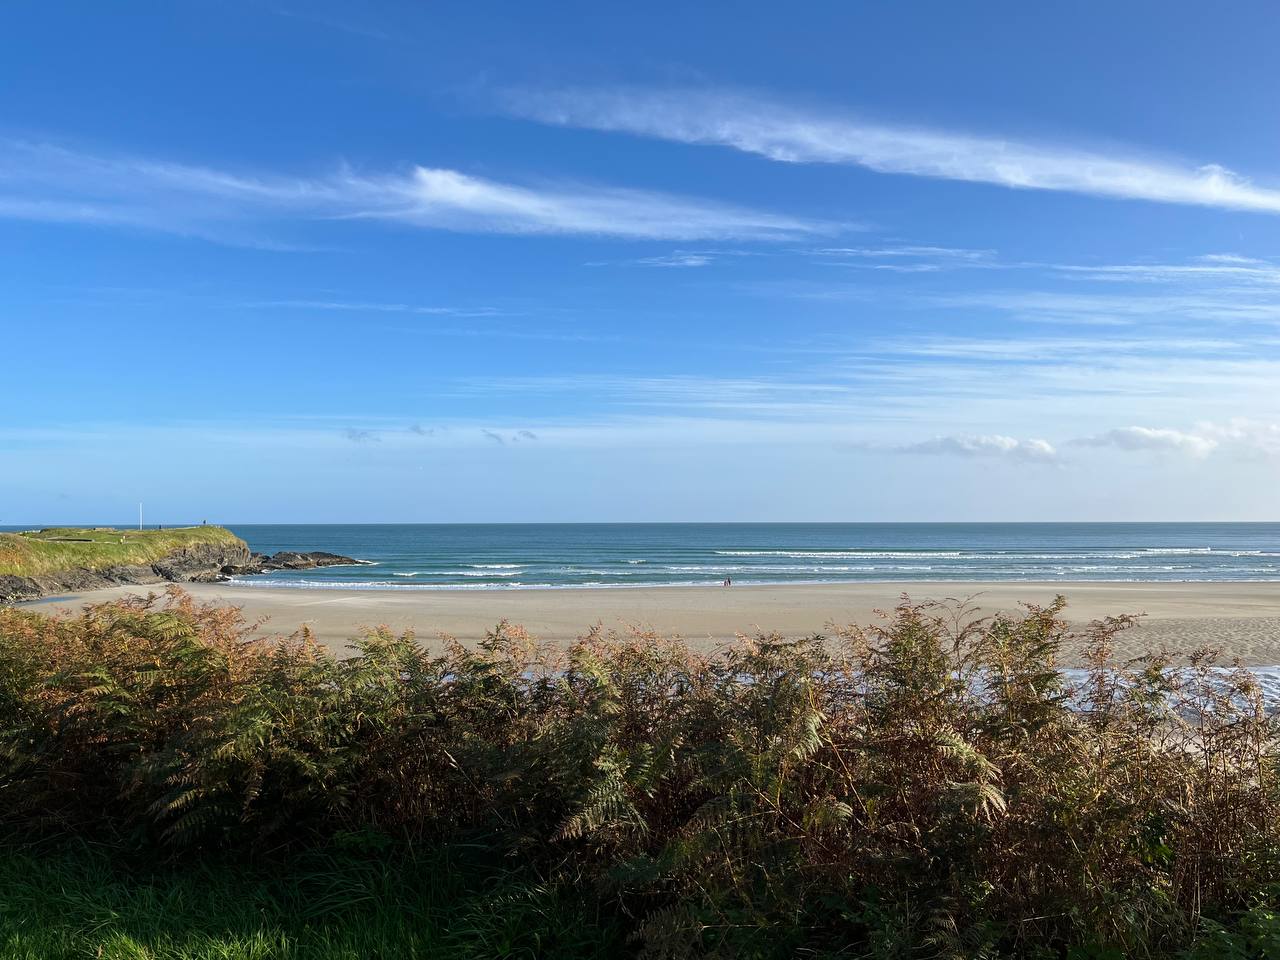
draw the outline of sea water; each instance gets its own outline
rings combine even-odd
[[[889,581],[1280,581],[1280,523],[834,523],[523,524],[228,525],[257,552],[325,550],[359,559],[362,564],[303,571],[283,571],[243,578],[245,583],[303,588],[440,589],[544,589],[570,587],[615,588],[662,585],[718,585],[728,578],[739,584],[833,583]]]

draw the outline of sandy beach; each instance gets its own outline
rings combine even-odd
[[[869,623],[877,621],[877,609],[891,608],[904,591],[915,600],[968,598],[985,613],[1017,609],[1020,602],[1047,603],[1059,592],[1069,597],[1068,617],[1074,625],[1121,613],[1144,614],[1140,625],[1122,635],[1116,649],[1124,657],[1163,648],[1182,655],[1202,646],[1214,646],[1250,665],[1280,665],[1280,582],[1206,583],[973,583],[881,583],[807,585],[598,589],[429,591],[302,589],[232,584],[189,584],[184,587],[201,601],[217,601],[240,606],[249,620],[264,620],[263,632],[288,633],[306,624],[323,643],[339,651],[366,627],[384,623],[396,631],[412,630],[428,644],[443,633],[473,643],[504,617],[548,641],[569,642],[598,622],[606,629],[651,628],[666,635],[678,634],[701,647],[715,647],[742,633],[765,631],[797,636],[823,632],[829,623]],[[38,610],[75,611],[83,604],[146,591],[137,587],[119,587],[82,595],[61,597],[32,604]],[[1064,665],[1078,664],[1080,650],[1064,650]]]

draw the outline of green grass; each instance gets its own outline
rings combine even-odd
[[[388,856],[346,849],[311,853],[285,861],[254,866],[242,862],[186,860],[181,865],[145,866],[146,858],[119,848],[73,841],[39,846],[0,846],[0,960],[434,960],[490,960],[494,958],[619,958],[648,955],[627,933],[630,923],[613,904],[601,903],[586,885],[553,887],[529,871],[503,864],[481,847],[462,845]],[[1204,920],[1194,940],[1184,948],[1148,955],[1180,960],[1280,960],[1280,915],[1274,905],[1261,900],[1222,923]],[[917,953],[893,939],[804,953],[811,958],[943,956],[933,952]],[[1066,954],[1076,960],[1118,960],[1125,955],[1108,948],[1081,945]],[[704,954],[693,944],[675,955],[694,957]],[[1059,957],[1030,948],[1025,956]],[[772,956],[768,949],[747,956]]]
[[[437,849],[428,856],[363,857],[347,853],[314,854],[269,866],[190,862],[182,866],[142,868],[121,862],[116,849],[72,842],[51,848],[0,847],[0,960],[70,960],[77,957],[122,960],[366,960],[370,958],[415,958],[576,957],[617,956],[622,945],[616,931],[603,924],[582,900],[543,885],[534,877],[486,861],[469,848]]]
[[[132,530],[105,528],[55,528],[19,533],[0,533],[0,574],[28,577],[54,574],[62,571],[81,568],[99,570],[114,566],[152,563],[181,548],[199,545],[243,545],[242,541],[227,529],[216,526],[196,526],[161,530]]]

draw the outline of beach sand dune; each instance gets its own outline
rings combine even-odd
[[[1109,615],[1144,614],[1139,626],[1121,635],[1116,649],[1120,656],[1136,656],[1164,648],[1179,656],[1209,645],[1248,665],[1280,665],[1280,582],[1220,583],[925,583],[877,583],[763,586],[524,590],[426,591],[300,589],[223,583],[185,585],[201,601],[218,601],[240,606],[250,620],[267,619],[262,631],[285,634],[307,624],[321,641],[339,652],[366,627],[385,624],[397,631],[413,629],[425,644],[444,634],[475,643],[502,618],[522,625],[545,641],[570,642],[598,622],[607,630],[635,627],[683,637],[704,650],[723,644],[739,633],[774,632],[794,637],[824,632],[829,624],[876,623],[878,610],[891,609],[905,592],[915,601],[965,599],[986,614],[1018,610],[1021,603],[1047,604],[1060,592],[1069,598],[1068,619],[1078,626]],[[87,603],[140,592],[139,587],[122,587],[35,603],[36,609],[74,611]],[[1082,649],[1063,650],[1065,666],[1079,665]]]

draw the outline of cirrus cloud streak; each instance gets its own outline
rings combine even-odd
[[[724,146],[781,162],[845,164],[880,172],[996,185],[1008,188],[1042,190],[1280,214],[1280,189],[1256,184],[1215,162],[1198,165],[1113,152],[948,130],[878,123],[833,110],[800,109],[741,93],[710,90],[570,89],[566,90],[506,92],[501,99],[512,112],[550,124],[635,134],[689,144]]]
[[[627,239],[783,241],[839,233],[840,225],[771,213],[706,199],[631,188],[571,183],[514,183],[479,177],[456,170],[416,165],[395,172],[370,174],[348,167],[317,177],[238,173],[141,157],[96,155],[50,144],[0,139],[0,217],[33,221],[127,226],[243,243],[264,226],[359,220],[387,221],[423,228],[475,233],[581,235]]]

